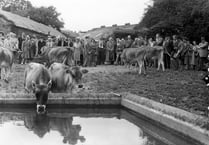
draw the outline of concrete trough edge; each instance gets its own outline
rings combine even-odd
[[[158,122],[164,125],[169,128],[170,128],[187,136],[205,145],[209,145],[209,131],[205,129],[203,129],[190,123],[182,121],[172,116],[165,114],[164,113],[140,104],[132,101],[128,99],[123,98],[121,102],[121,105],[127,108],[145,116],[150,119]]]
[[[75,94],[57,93],[50,93],[49,96],[47,104],[52,105],[50,104],[57,105],[120,105],[121,103],[121,97],[111,93],[94,93],[88,94],[90,93],[82,94],[83,93]],[[0,105],[7,105],[28,104],[35,104],[35,96],[34,98],[32,94],[23,94],[25,93],[20,94],[7,93],[3,94],[0,94]]]

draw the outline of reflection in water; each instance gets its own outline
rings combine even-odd
[[[29,142],[30,145],[49,145],[64,145],[62,144],[79,145],[125,145],[129,144],[132,145],[147,145],[148,141],[142,130],[126,120],[122,119],[118,119],[115,117],[108,118],[98,117],[75,117],[72,115],[62,116],[62,114],[54,115],[47,114],[39,115],[35,113],[33,114],[5,114],[0,117],[0,134],[6,137],[9,131],[13,132],[13,133],[19,141],[26,145]],[[5,139],[6,145],[15,145],[16,141],[9,141]],[[0,145],[2,144],[2,140],[0,140]],[[1,132],[6,132],[3,134]]]
[[[39,115],[37,114],[32,116],[28,117],[25,117],[24,120],[24,124],[29,130],[34,132],[34,134],[35,134],[41,138],[43,138],[46,133],[50,132],[50,130],[58,131],[63,137],[63,143],[67,143],[72,145],[76,145],[78,141],[79,140],[84,143],[85,139],[84,137],[79,135],[79,133],[81,130],[81,126],[79,125],[72,125],[73,119],[72,117],[66,118],[62,118],[50,117],[45,114]]]
[[[154,125],[145,120],[141,119],[134,114],[123,110],[118,109],[112,111],[108,110],[95,110],[77,109],[77,112],[71,108],[70,110],[57,110],[47,113],[49,114],[38,115],[30,111],[21,112],[22,110],[15,112],[16,111],[6,112],[0,112],[0,145],[63,145],[67,144],[72,145],[190,145],[194,144],[173,135],[165,130]]]

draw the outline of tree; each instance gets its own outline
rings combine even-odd
[[[64,27],[64,22],[60,20],[59,19],[60,13],[57,12],[55,7],[51,6],[47,7],[39,7],[37,8],[32,6],[32,5],[29,1],[23,0],[0,0],[0,6],[3,10],[7,11],[20,15],[24,17],[30,17],[30,19],[31,19],[38,22],[52,27],[60,31],[60,29]]]
[[[150,33],[157,32],[162,32],[163,29],[164,34],[168,34],[169,32],[176,33],[180,34],[180,35],[188,37],[191,40],[196,40],[201,36],[205,36],[209,38],[208,32],[209,30],[209,11],[208,13],[209,4],[208,0],[183,0],[185,1],[179,0],[153,0],[153,5],[150,5],[146,10],[143,18],[141,22],[137,25],[136,29],[139,29],[145,27],[150,29]]]
[[[64,22],[63,22],[58,18],[60,15],[61,14],[57,12],[55,7],[51,6],[49,7],[43,7],[37,8],[33,8],[29,10],[28,11],[26,16],[28,16],[32,19],[38,22],[52,27],[55,28],[60,31],[60,29],[64,27]]]
[[[13,13],[17,13],[19,11],[27,10],[33,7],[31,3],[31,2],[24,0],[0,0],[0,6],[3,10],[8,11]]]

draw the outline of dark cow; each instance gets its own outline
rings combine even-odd
[[[158,69],[159,71],[161,64],[163,72],[165,70],[164,66],[163,57],[163,47],[159,46],[150,47],[148,46],[141,46],[143,47],[135,48],[129,48],[124,50],[121,55],[121,59],[125,65],[130,65],[134,63],[137,63],[139,66],[139,74],[141,74],[142,68],[143,66],[144,68],[144,73],[146,73],[146,69],[145,60],[150,59],[157,59],[158,61]]]
[[[52,84],[50,72],[46,69],[44,65],[37,63],[29,63],[25,70],[24,77],[24,86],[26,91],[28,92],[32,92],[35,94],[37,106],[37,112],[40,113],[44,113],[45,111],[48,98],[48,94],[50,90]]]
[[[52,47],[54,48],[49,48],[45,49],[42,53],[41,58],[45,59],[47,62],[47,67],[49,67],[52,63],[57,62],[62,63],[66,65],[70,66],[74,65],[73,48],[67,47]]]
[[[12,51],[6,48],[2,47],[0,47],[0,79],[4,79],[6,83],[7,81],[8,83],[8,79],[11,72],[12,66],[14,61],[15,55],[17,52],[16,50]]]
[[[50,66],[49,70],[51,74],[52,78],[52,86],[51,91],[54,92],[70,92],[70,94],[75,86],[79,87],[77,88],[81,88],[83,87],[82,83],[81,85],[82,75],[88,72],[87,70],[83,69],[81,71],[80,67],[74,66],[75,67],[70,67],[61,63],[54,63]]]

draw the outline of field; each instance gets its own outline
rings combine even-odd
[[[207,106],[209,106],[209,90],[201,80],[201,72],[195,71],[182,71],[166,70],[166,72],[158,71],[152,67],[148,69],[147,75],[138,75],[135,70],[129,70],[121,66],[97,66],[99,67],[85,68],[89,70],[89,73],[85,75],[83,81],[86,89],[82,91],[91,92],[104,93],[110,92],[119,93],[124,92],[128,92],[160,102],[186,110],[190,112],[195,113],[201,115],[206,115]],[[11,93],[15,93],[24,92],[23,85],[23,81],[24,71],[25,65],[13,65],[13,72],[10,78],[10,82],[8,84],[1,80],[0,83],[0,93],[5,92]]]

